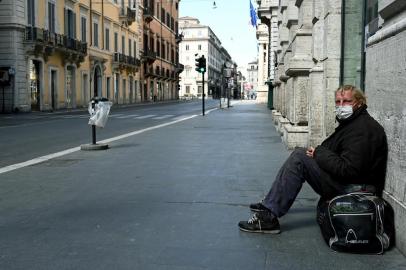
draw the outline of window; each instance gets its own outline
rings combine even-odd
[[[114,52],[118,52],[118,34],[116,31],[114,34]]]
[[[189,49],[189,45],[184,46],[187,48],[185,48],[187,52]]]
[[[65,13],[64,21],[65,35],[66,35],[70,38],[76,38],[76,15],[72,10],[66,9],[65,8],[64,15]]]
[[[199,52],[200,51],[202,47],[199,43],[198,48]]]
[[[188,94],[190,93],[190,86],[186,86],[185,92]]]
[[[133,41],[133,56],[136,57],[137,57],[136,48],[136,41]]]
[[[35,0],[27,0],[27,24],[33,26],[35,26]]]
[[[121,53],[124,54],[125,54],[125,36],[122,36],[121,44],[122,46]]]
[[[131,56],[133,55],[131,55],[132,53],[132,43],[130,38],[128,41],[128,55]]]
[[[93,25],[93,43],[94,47],[98,47],[99,46],[98,33],[98,23],[94,22]]]
[[[48,29],[50,33],[55,33],[55,3],[53,2],[48,2]]]
[[[81,17],[81,38],[82,42],[87,42],[87,36],[86,32],[87,34],[86,27],[87,19],[85,17]]]
[[[105,50],[109,51],[110,49],[109,40],[110,42],[109,29],[110,28],[106,28],[105,31]]]

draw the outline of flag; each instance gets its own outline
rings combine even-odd
[[[255,27],[257,26],[257,15],[255,10],[252,4],[251,0],[250,1],[250,11],[251,25]]]

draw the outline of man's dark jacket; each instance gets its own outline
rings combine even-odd
[[[388,150],[386,136],[383,127],[375,120],[371,117],[367,111],[367,106],[364,105],[354,111],[353,115],[344,120],[338,120],[339,124],[334,133],[325,140],[320,146],[316,147],[314,154],[314,158],[321,169],[321,180],[332,186],[351,184],[365,184],[374,185],[380,193],[384,186]]]

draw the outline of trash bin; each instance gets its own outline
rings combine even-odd
[[[101,97],[93,97],[89,103],[88,112],[89,110],[90,118],[88,124],[93,125],[100,128],[104,128],[106,124],[112,103],[107,98]]]

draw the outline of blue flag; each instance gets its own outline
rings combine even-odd
[[[255,10],[252,4],[251,0],[250,1],[250,11],[251,25],[255,27],[257,26],[257,15]]]

